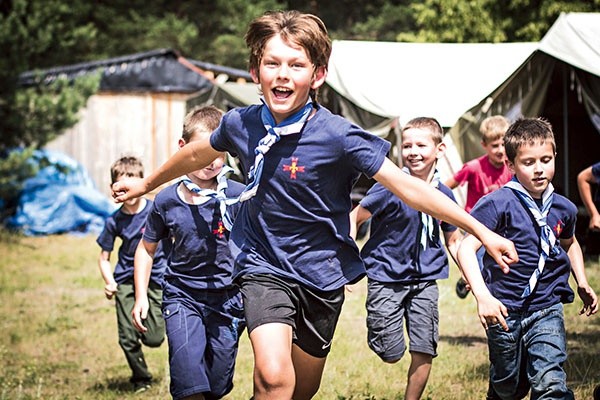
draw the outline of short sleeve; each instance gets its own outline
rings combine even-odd
[[[106,221],[103,229],[97,238],[96,242],[100,246],[103,251],[112,252],[114,248],[114,243],[117,236],[116,229],[116,225],[114,219],[110,216]]]
[[[390,149],[391,145],[388,141],[362,129],[355,125],[351,125],[345,138],[345,151],[348,155],[353,166],[359,171],[371,178],[379,171]]]

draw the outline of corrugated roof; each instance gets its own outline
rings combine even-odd
[[[185,58],[172,49],[159,49],[150,51],[96,61],[75,64],[34,71],[29,71],[20,75],[19,84],[25,87],[51,83],[60,77],[72,79],[99,71],[102,75],[99,89],[103,91],[126,92],[136,91],[167,92],[197,92],[212,86],[211,77],[223,74],[227,75],[229,79],[251,79],[250,74],[245,71],[237,69]],[[208,76],[207,71],[213,72]]]

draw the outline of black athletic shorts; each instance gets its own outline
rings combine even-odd
[[[291,326],[293,330],[293,343],[312,356],[321,358],[326,357],[330,350],[333,337],[341,311],[344,298],[344,287],[331,291],[321,291],[312,289],[291,280],[266,274],[252,274],[243,276],[238,280],[243,298],[244,309],[248,332],[263,324],[272,323],[283,323]]]

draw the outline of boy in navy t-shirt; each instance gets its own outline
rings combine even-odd
[[[147,293],[148,308],[147,329],[144,333],[138,332],[133,324],[131,314],[135,301],[134,278],[134,257],[138,244],[142,237],[146,220],[153,202],[142,197],[127,201],[105,221],[104,229],[97,238],[97,242],[101,249],[98,261],[100,271],[105,283],[104,292],[107,299],[115,298],[118,328],[119,343],[124,352],[132,372],[131,381],[136,392],[144,391],[150,386],[152,378],[144,358],[141,343],[151,347],[158,347],[164,341],[165,327],[161,313],[162,283],[166,260],[162,244],[157,247],[153,263],[150,263],[148,276],[149,286]],[[143,177],[143,165],[137,157],[125,156],[114,162],[111,168],[111,182],[116,183],[127,177]],[[118,258],[113,272],[110,260],[116,238],[120,238],[122,242],[118,252]]]
[[[470,213],[489,228],[514,242],[520,259],[508,271],[502,271],[488,255],[483,256],[484,269],[480,271],[476,255],[481,242],[473,236],[466,236],[459,249],[459,262],[477,300],[479,318],[487,333],[491,366],[488,399],[519,399],[525,397],[530,389],[532,398],[537,398],[543,393],[557,399],[573,399],[573,392],[567,387],[564,366],[567,356],[563,309],[563,303],[572,303],[575,296],[568,283],[572,271],[578,286],[577,291],[583,302],[582,314],[591,315],[598,311],[598,298],[587,282],[581,250],[574,234],[577,212],[576,206],[566,198],[554,192],[551,182],[555,171],[555,140],[550,124],[542,119],[526,118],[517,121],[511,125],[504,139],[509,166],[515,177],[502,188],[482,198]]]
[[[419,399],[425,388],[431,368],[432,360],[437,354],[438,331],[438,302],[439,294],[436,280],[449,278],[448,259],[440,235],[440,226],[444,236],[444,243],[454,259],[462,236],[455,226],[439,221],[408,206],[381,184],[376,183],[350,214],[352,237],[361,224],[371,218],[370,237],[361,250],[368,278],[368,290],[366,302],[369,347],[386,363],[397,363],[405,353],[404,319],[410,344],[411,364],[409,368],[405,396],[407,400]],[[437,160],[444,154],[443,130],[434,118],[421,117],[409,121],[402,129],[401,155],[405,172],[430,184],[455,202],[452,191],[441,182],[436,167]]]
[[[169,347],[170,392],[174,399],[193,398],[217,399],[232,391],[234,370],[239,336],[244,327],[242,300],[239,290],[232,282],[233,258],[228,246],[229,233],[225,213],[233,220],[237,204],[226,209],[225,198],[238,196],[246,186],[225,177],[231,169],[225,165],[225,154],[221,153],[205,168],[189,173],[181,180],[158,193],[148,218],[143,238],[136,253],[136,302],[133,312],[134,324],[143,332],[148,306],[145,294],[153,255],[159,241],[173,237],[173,245],[165,275],[163,294],[163,309]],[[178,143],[181,148],[208,135],[218,126],[223,113],[214,106],[193,108],[185,118],[182,137]]]
[[[386,157],[390,144],[317,104],[317,90],[325,81],[331,46],[325,25],[317,16],[293,11],[267,12],[251,22],[245,38],[250,51],[250,71],[263,96],[264,104],[234,109],[228,112],[210,138],[191,143],[178,152],[152,175],[144,179],[131,179],[113,186],[114,200],[121,201],[141,195],[176,177],[207,165],[224,150],[239,158],[243,172],[248,175],[248,185],[240,197],[242,205],[231,233],[230,244],[235,258],[234,279],[240,285],[244,303],[244,311],[254,355],[254,399],[309,399],[317,393],[342,306],[345,285],[358,280],[366,273],[355,243],[350,236],[351,188],[361,173],[374,177],[413,207],[465,229],[483,239],[491,253],[505,267],[516,259],[513,244],[488,230],[440,192],[431,188],[427,183],[403,173]]]

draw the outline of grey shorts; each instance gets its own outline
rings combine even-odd
[[[439,335],[439,320],[438,301],[439,295],[437,283],[433,281],[412,284],[398,283],[383,283],[369,280],[366,304],[367,312],[368,345],[381,359],[387,362],[393,362],[401,359],[406,350],[406,343],[404,333],[404,321],[406,321],[406,329],[409,341],[409,351],[428,354],[436,358]]]

